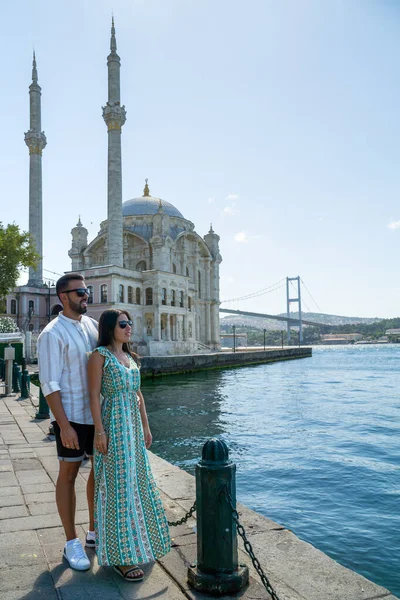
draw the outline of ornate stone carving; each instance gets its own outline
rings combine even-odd
[[[39,133],[31,129],[25,133],[25,142],[29,149],[29,154],[37,154],[42,155],[42,150],[46,147],[47,141],[46,137],[44,133],[45,132]]]
[[[106,106],[102,108],[103,112],[103,118],[108,128],[108,131],[116,130],[120,131],[126,120],[126,113],[125,106],[121,106],[119,102],[111,103],[107,102]]]

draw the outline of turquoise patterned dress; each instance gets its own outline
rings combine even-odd
[[[140,389],[140,372],[134,360],[129,356],[130,368],[124,367],[106,347],[100,347],[95,350],[105,357],[101,390],[103,398],[102,411],[102,422],[108,438],[108,452],[106,456],[96,451],[94,455],[95,501],[94,505],[95,515],[96,548],[99,565],[130,565],[148,563],[166,554],[170,549],[170,540],[168,524],[160,497],[149,464],[136,392]]]

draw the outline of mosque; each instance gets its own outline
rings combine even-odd
[[[134,321],[132,341],[140,355],[187,354],[220,350],[219,315],[219,266],[222,260],[219,250],[219,237],[211,228],[203,238],[196,232],[193,225],[173,204],[152,196],[146,179],[142,196],[122,202],[121,134],[126,118],[126,111],[120,100],[120,58],[117,53],[114,19],[111,28],[110,54],[107,59],[108,75],[108,100],[102,111],[108,134],[107,219],[102,222],[97,236],[89,243],[87,230],[79,219],[72,231],[72,242],[70,251],[71,271],[83,274],[90,293],[88,314],[97,319],[106,308],[128,309]],[[30,128],[24,137],[30,153],[29,230],[35,242],[38,252],[42,257],[42,152],[48,142],[41,128],[41,89],[38,83],[36,60],[34,54],[30,98]],[[43,283],[43,266],[41,260],[36,269],[30,269],[28,283],[13,290],[7,297],[7,314],[15,319],[20,329],[39,332],[61,308],[53,288]]]

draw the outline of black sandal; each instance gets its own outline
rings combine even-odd
[[[131,582],[139,582],[143,580],[144,576],[144,572],[138,566],[134,566],[128,569],[124,572],[125,571],[122,571],[120,566],[114,565],[113,568],[124,580]],[[137,576],[133,577],[129,577],[130,574],[135,573],[141,573]]]

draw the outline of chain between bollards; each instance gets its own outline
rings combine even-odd
[[[196,500],[190,509],[186,514],[184,517],[177,521],[173,522],[168,521],[168,525],[172,527],[173,526],[178,526],[185,523],[193,514],[196,510]]]
[[[232,511],[232,516],[237,528],[237,532],[243,540],[245,549],[252,561],[253,565],[257,572],[260,578],[262,583],[267,591],[271,596],[272,600],[280,600],[278,596],[272,586],[263,570],[259,561],[254,554],[251,543],[249,541],[246,536],[245,528],[241,524],[239,520],[239,514],[233,504],[232,499],[230,495],[227,487],[224,487],[223,491],[225,494]]]

